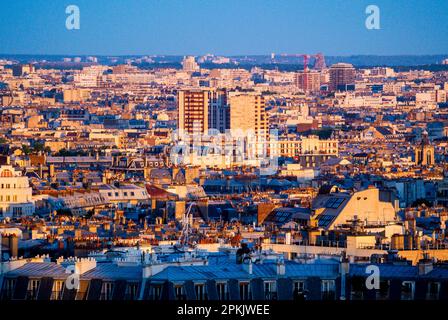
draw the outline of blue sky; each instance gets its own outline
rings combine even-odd
[[[201,54],[210,53],[226,55],[284,53],[309,53],[322,52],[327,55],[374,54],[384,55],[399,54],[448,54],[448,0],[273,0],[69,0],[0,0],[0,54],[71,54],[78,55],[89,54],[104,55],[151,54]],[[66,30],[65,25],[66,16],[65,7],[71,4],[77,5],[80,9],[81,30]],[[369,30],[365,28],[366,8],[370,3],[380,7],[381,30]]]

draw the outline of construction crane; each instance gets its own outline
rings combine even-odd
[[[308,70],[308,64],[309,58],[312,56],[308,54],[303,54],[301,55],[303,59],[303,72],[307,72]]]
[[[192,215],[191,210],[194,204],[195,206],[197,202],[191,202],[185,213],[182,218],[181,225],[182,223],[182,231],[181,235],[179,239],[179,247],[183,247],[188,244],[189,240],[189,237],[191,233],[191,225]]]

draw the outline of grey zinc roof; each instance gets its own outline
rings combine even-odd
[[[165,280],[167,279],[173,281],[200,280],[206,280],[210,279],[219,280],[223,280],[231,278],[248,278],[248,273],[243,270],[241,265],[238,265],[238,267],[224,264],[220,266],[216,265],[202,266],[188,266],[178,267],[172,266],[167,268],[161,272],[151,277],[151,281],[156,280]]]
[[[52,262],[29,262],[22,266],[7,273],[6,275],[11,277],[26,276],[31,278],[36,277],[36,278],[47,277],[57,278],[57,279],[61,278],[65,278],[69,275],[64,267],[60,265],[56,264]]]
[[[436,268],[432,270],[432,271],[422,277],[428,278],[435,279],[448,279],[448,268],[444,267],[436,267]]]
[[[216,280],[239,279],[264,278],[277,278],[276,263],[253,264],[253,271],[252,275],[245,271],[242,265],[231,264],[215,265],[195,266],[173,267],[169,267],[152,277],[151,280],[165,280],[176,281],[199,280]],[[299,278],[317,276],[323,278],[333,278],[337,277],[339,269],[338,264],[310,264],[286,263],[286,277]]]
[[[391,278],[410,278],[418,276],[418,269],[416,266],[406,265],[381,264],[380,264],[373,264],[379,267],[380,277]],[[366,273],[366,267],[372,264],[350,264],[350,276],[359,276],[366,277],[371,273]]]
[[[109,280],[123,279],[128,280],[142,280],[142,266],[119,266],[114,263],[97,263],[97,267],[81,275],[81,279],[92,279],[99,278]]]

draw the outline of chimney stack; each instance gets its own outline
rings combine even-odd
[[[282,276],[284,276],[286,272],[286,267],[283,258],[279,258],[277,262],[277,275]]]
[[[253,267],[251,259],[247,259],[249,260],[243,262],[243,269],[248,273],[251,275],[253,274]]]
[[[429,273],[433,270],[433,262],[429,257],[428,253],[424,253],[423,255],[423,259],[421,259],[418,263],[418,271],[419,275],[425,275]]]

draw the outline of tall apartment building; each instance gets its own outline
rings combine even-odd
[[[295,85],[300,89],[306,92],[317,92],[320,90],[321,80],[321,74],[318,72],[308,71],[306,72],[302,72],[296,73],[294,78],[295,82]]]
[[[223,133],[225,132],[225,129],[229,128],[229,110],[227,104],[226,94],[225,90],[213,89],[209,89],[205,90],[201,89],[193,89],[189,90],[182,90],[178,92],[178,129],[188,134],[196,132],[203,134],[208,132],[209,129],[216,129]]]
[[[209,128],[217,129],[220,133],[225,133],[226,129],[230,129],[230,110],[227,101],[227,94],[225,90],[208,90],[209,106]]]
[[[342,63],[338,63],[330,66],[330,90],[333,91],[342,90],[346,90],[348,85],[354,85],[355,81],[355,69],[352,64]]]
[[[230,118],[230,130],[240,130],[244,131],[253,130],[256,136],[266,138],[268,133],[268,119],[265,107],[265,100],[263,96],[257,93],[235,92],[229,92]]]
[[[230,92],[228,99],[230,107],[230,127],[231,133],[234,138],[242,139],[244,147],[243,149],[245,156],[251,159],[262,157],[266,157],[269,152],[268,139],[269,139],[268,132],[268,118],[265,107],[265,100],[263,96],[256,93]]]

